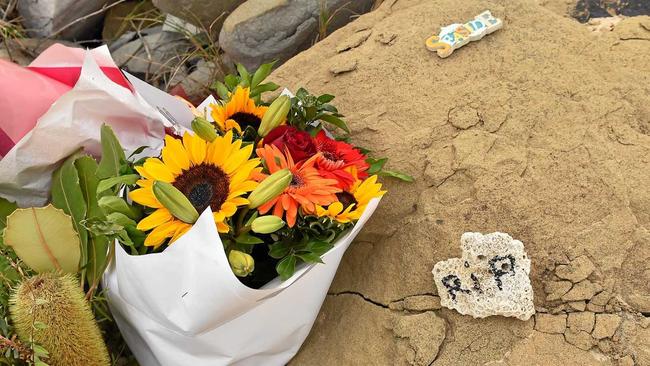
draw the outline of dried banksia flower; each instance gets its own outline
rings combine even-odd
[[[110,364],[107,349],[90,308],[79,286],[78,280],[72,275],[59,275],[52,273],[43,273],[23,281],[13,294],[10,311],[12,320],[18,335],[26,343],[32,338],[35,343],[44,347],[49,353],[48,364],[52,366],[106,366]],[[40,323],[45,327],[34,327]]]

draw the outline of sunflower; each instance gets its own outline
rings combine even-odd
[[[238,86],[228,102],[223,105],[219,105],[215,104],[211,105],[212,109],[212,116],[219,128],[223,131],[227,131],[234,128],[240,133],[250,125],[256,130],[259,126],[262,118],[269,107],[263,106],[256,106],[255,101],[249,97],[250,92],[249,88],[243,88]]]
[[[358,179],[356,169],[352,168],[350,171],[351,175],[355,177],[355,181],[349,190],[341,192],[336,194],[338,201],[331,204],[326,208],[320,206],[316,206],[316,214],[320,217],[328,217],[342,223],[347,223],[358,220],[365,210],[368,204],[373,198],[377,198],[382,196],[387,192],[381,190],[382,187],[381,183],[377,183],[377,176],[373,175],[363,181]]]
[[[338,186],[343,189],[349,189],[356,179],[350,172],[350,168],[354,167],[355,170],[362,179],[367,177],[366,170],[370,167],[366,161],[366,156],[353,146],[345,142],[332,139],[327,136],[325,132],[321,130],[314,138],[314,142],[316,149],[320,154],[316,162],[316,166],[322,176],[338,180]]]
[[[171,183],[186,196],[200,214],[208,207],[211,208],[218,231],[224,233],[229,231],[230,227],[225,221],[236,213],[238,206],[247,205],[249,201],[241,196],[253,190],[259,184],[250,178],[259,171],[259,159],[249,159],[253,150],[253,145],[241,146],[242,141],[237,139],[233,142],[233,135],[231,131],[209,143],[197,136],[187,133],[183,136],[182,141],[169,136],[165,136],[165,146],[162,150],[162,158],[148,158],[142,166],[135,167],[142,179],[136,183],[141,187],[131,192],[130,197],[133,201],[156,210],[138,223],[137,228],[144,231],[150,231],[144,245],[156,247],[160,246],[167,238],[171,238],[170,244],[193,226],[176,218],[154,197],[152,187],[155,180]]]
[[[296,164],[290,154],[286,149],[284,155],[276,145],[265,145],[257,150],[257,155],[262,158],[271,174],[282,169],[289,169],[293,175],[290,185],[277,197],[259,207],[259,213],[264,214],[273,209],[273,215],[280,217],[286,216],[287,225],[291,227],[295,226],[299,206],[305,213],[314,213],[317,205],[328,205],[337,200],[336,193],[342,191],[336,187],[337,180],[321,177],[314,166],[316,156]]]

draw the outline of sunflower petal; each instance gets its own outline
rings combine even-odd
[[[135,202],[144,206],[155,208],[161,208],[163,207],[153,194],[153,191],[149,188],[142,188],[131,191],[128,196]]]
[[[189,158],[191,162],[195,165],[201,164],[205,161],[207,149],[207,145],[206,141],[199,137],[186,132],[183,137],[183,144],[188,153]]]
[[[169,211],[165,208],[158,209],[148,216],[140,221],[137,225],[137,230],[147,231],[161,225],[166,223],[173,219],[173,217]]]
[[[162,155],[163,161],[175,174],[179,174],[181,171],[189,169],[190,165],[190,160],[187,152],[182,143],[178,140],[170,136],[165,136],[165,146],[162,150]]]
[[[174,220],[159,226],[153,229],[146,238],[144,242],[144,246],[150,246],[157,247],[161,245],[164,241],[166,239],[173,236],[173,235],[180,226],[181,222],[177,220]]]

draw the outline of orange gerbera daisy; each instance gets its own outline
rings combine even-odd
[[[299,207],[306,213],[315,213],[316,205],[325,206],[337,201],[336,193],[342,190],[336,186],[338,182],[334,179],[322,178],[314,166],[317,156],[311,158],[296,165],[287,150],[284,154],[274,145],[267,144],[256,150],[258,157],[262,158],[266,166],[271,174],[283,169],[289,169],[293,175],[292,181],[282,194],[261,206],[258,209],[261,214],[265,214],[273,208],[273,215],[280,217],[286,216],[286,221],[289,227],[293,227],[296,222]]]

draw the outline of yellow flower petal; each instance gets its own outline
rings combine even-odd
[[[168,222],[174,218],[169,211],[165,208],[158,209],[148,216],[140,221],[137,226],[137,230],[147,231]]]
[[[183,235],[190,229],[191,229],[192,225],[184,223],[183,224],[185,225],[180,225],[175,232],[170,241],[170,245],[172,244]]]
[[[153,194],[153,191],[149,188],[141,188],[130,192],[129,197],[135,202],[140,204],[144,206],[155,208],[162,208],[163,206],[158,201]]]
[[[171,170],[164,163],[158,159],[154,158],[149,158],[144,163],[143,167],[148,175],[154,180],[163,181],[169,183],[173,182],[175,177]]]
[[[226,224],[222,222],[218,222],[216,223],[217,227],[219,233],[227,233],[230,231],[230,227]]]
[[[220,212],[222,212],[226,217],[230,217],[234,215],[235,214],[237,210],[237,206],[234,204],[230,202],[224,202],[221,207]]]
[[[172,237],[178,228],[181,222],[177,220],[174,220],[157,227],[151,231],[145,240],[144,245],[149,246],[157,247],[161,245],[166,238]]]
[[[207,147],[206,141],[197,136],[195,136],[189,133],[185,133],[183,137],[183,142],[184,146],[187,151],[190,160],[194,165],[198,165],[204,162],[206,157]]]
[[[328,206],[328,212],[331,217],[335,217],[337,215],[343,210],[343,206],[341,202],[335,202]]]
[[[163,161],[175,174],[179,174],[182,170],[186,170],[190,167],[190,162],[188,154],[183,145],[180,141],[170,136],[165,136],[165,146],[162,150],[162,155]]]

